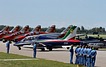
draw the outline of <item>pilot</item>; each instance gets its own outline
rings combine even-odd
[[[87,47],[86,51],[87,49],[86,56],[87,54],[86,59],[86,67],[91,67],[91,49],[88,45],[88,49]]]
[[[73,57],[74,51],[73,46],[72,44],[69,50],[70,52],[70,64],[73,64]]]
[[[91,54],[91,67],[94,67],[95,66],[95,62],[97,53],[96,49],[95,51],[93,47],[92,49]]]
[[[82,45],[80,51],[80,64],[83,65],[84,65],[84,45]]]
[[[75,64],[79,64],[79,54],[78,56],[79,50],[79,46],[77,46],[75,50],[76,60],[75,59]]]
[[[87,52],[87,46],[84,46],[83,55],[83,65],[86,66],[86,62]]]
[[[9,40],[6,44],[7,49],[7,53],[9,53],[10,47],[11,42]]]
[[[78,61],[79,59],[78,63],[81,64],[81,51],[82,45],[80,45],[78,49]]]

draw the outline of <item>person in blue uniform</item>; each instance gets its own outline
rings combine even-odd
[[[96,49],[95,51],[93,47],[92,49],[91,54],[91,67],[94,67],[95,65],[96,57],[97,53]]]
[[[87,52],[87,46],[84,46],[83,55],[83,65],[86,66],[86,62]]]
[[[84,65],[84,44],[81,48],[80,53],[80,64],[83,65]]]
[[[33,43],[33,57],[36,58],[36,45],[37,44]]]
[[[87,54],[86,59],[86,67],[91,67],[91,48],[88,46],[87,50],[86,48],[87,51],[86,56]]]
[[[70,64],[73,64],[73,57],[74,51],[73,46],[72,44],[69,50],[70,52]]]
[[[82,54],[81,56],[82,45],[80,45],[80,47],[78,49],[78,57],[79,63],[81,66],[81,60]]]
[[[9,40],[6,44],[7,52],[9,55],[10,46],[11,42]]]
[[[77,46],[75,50],[75,54],[76,58],[75,60],[75,64],[79,64],[79,54],[78,56],[79,50],[79,46]]]

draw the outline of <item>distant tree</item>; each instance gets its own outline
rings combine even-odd
[[[41,31],[45,31],[49,28],[42,28]]]
[[[7,26],[4,25],[0,25],[0,31],[5,27]]]

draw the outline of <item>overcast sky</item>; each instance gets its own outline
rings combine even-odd
[[[105,27],[106,29],[106,0],[0,0],[0,25],[9,25],[13,26],[20,25],[22,26],[29,25],[29,26],[34,28],[35,27],[38,25],[41,25],[43,27],[47,27],[53,25],[53,24],[56,25],[57,28],[64,27],[66,27],[72,24],[72,25],[83,26],[87,28],[98,27]]]

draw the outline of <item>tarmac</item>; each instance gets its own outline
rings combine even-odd
[[[49,60],[57,61],[67,63],[69,63],[70,55],[69,49],[68,51],[66,48],[59,48],[57,49],[53,49],[53,51],[47,51],[49,50],[43,51],[43,52],[38,49],[37,50],[37,58],[41,58]],[[33,49],[27,48],[22,48],[22,50],[18,50],[18,49],[15,45],[14,47],[11,43],[10,49],[10,53],[15,54],[23,55],[26,56],[33,57]],[[96,63],[96,67],[106,67],[106,51],[104,50],[98,50],[97,53]],[[0,52],[5,52],[6,54],[6,48],[5,43],[0,42]],[[73,62],[75,62],[75,55],[74,58]]]

